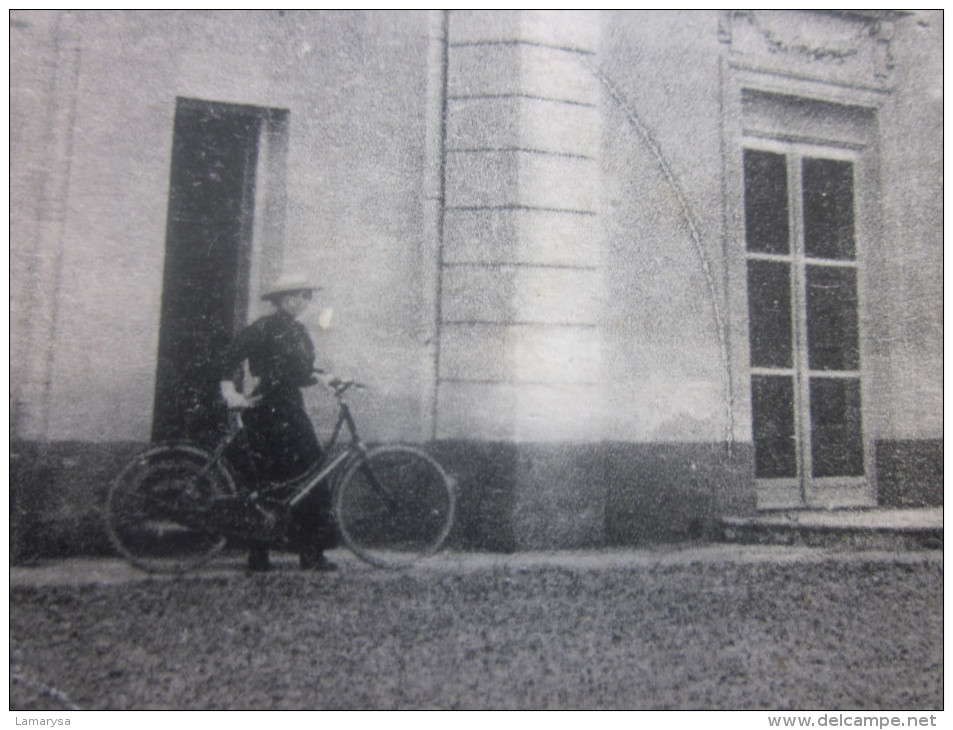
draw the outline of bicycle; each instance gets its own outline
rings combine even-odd
[[[325,482],[331,490],[331,515],[343,544],[361,559],[383,568],[403,568],[441,549],[452,527],[456,507],[455,482],[436,460],[417,447],[395,443],[370,447],[363,443],[344,393],[364,386],[349,380],[332,389],[338,404],[338,418],[321,460],[300,476],[281,484],[240,484],[239,472],[226,459],[226,451],[243,433],[241,411],[230,411],[228,430],[212,452],[187,441],[159,443],[138,455],[119,473],[107,497],[105,513],[108,536],[118,551],[134,565],[150,572],[181,573],[201,567],[225,547],[228,538],[261,540],[276,546],[288,545],[288,531],[294,507]],[[350,439],[341,444],[344,428],[350,433]]]

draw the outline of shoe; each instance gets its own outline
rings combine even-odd
[[[305,553],[301,553],[299,557],[299,563],[302,570],[321,572],[333,572],[338,570],[338,566],[334,563],[326,558],[323,554]]]
[[[267,572],[272,568],[267,550],[253,548],[249,553],[247,566],[247,570],[251,572]]]

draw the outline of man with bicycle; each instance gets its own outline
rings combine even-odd
[[[306,329],[296,318],[307,308],[316,288],[301,276],[282,276],[261,297],[272,303],[276,311],[257,320],[239,333],[223,355],[220,387],[221,393],[229,408],[242,409],[250,462],[244,467],[253,472],[252,481],[278,483],[297,477],[322,458],[322,450],[305,407],[301,388],[316,384],[313,343]],[[331,539],[326,490],[316,490],[295,509],[292,539],[303,569],[326,571],[337,569],[323,554]],[[249,551],[248,568],[253,571],[267,571],[270,567],[267,543],[253,542]],[[251,376],[258,382],[247,397],[241,387],[245,361]]]

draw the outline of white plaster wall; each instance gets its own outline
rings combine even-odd
[[[727,424],[725,355],[719,338],[715,306],[723,313],[722,232],[722,164],[716,12],[607,12],[603,21],[605,48],[598,61],[604,82],[604,213],[606,233],[606,344],[609,438],[627,441],[719,441],[725,438]],[[662,170],[667,164],[682,194],[681,201]],[[696,244],[682,206],[684,202],[700,237]],[[649,142],[639,133],[640,125],[651,135]],[[709,263],[711,274],[706,276],[702,256]]]
[[[12,427],[15,431],[26,426],[30,415],[23,409],[23,403],[31,398],[41,386],[31,374],[32,364],[31,339],[42,339],[42,332],[34,333],[35,310],[41,272],[36,259],[40,233],[38,215],[47,168],[42,153],[50,145],[48,120],[51,109],[51,93],[54,82],[56,14],[12,11],[10,19],[11,50],[23,46],[35,49],[31,54],[11,52],[10,57],[10,130],[22,130],[10,145],[10,319],[13,336],[10,340],[10,366]]]
[[[432,383],[432,359],[427,344],[432,334],[432,287],[422,285],[435,254],[425,244],[422,185],[425,151],[427,17],[425,13],[205,12],[80,12],[73,14],[80,55],[63,251],[63,269],[52,376],[48,438],[92,440],[147,439],[151,423],[173,121],[176,96],[290,109],[285,252],[266,252],[309,274],[326,286],[318,304],[334,308],[333,326],[316,339],[320,360],[339,372],[365,380],[372,389],[354,401],[370,436],[416,438],[429,431],[429,406],[419,383]],[[14,223],[12,249],[23,249],[29,236],[28,226]],[[30,138],[31,120],[14,118],[13,140]],[[43,166],[43,150],[30,148],[18,164]],[[316,393],[309,401],[318,415],[330,407],[329,399]],[[42,49],[13,45],[13,54],[42,58]],[[316,335],[319,306],[304,319]]]
[[[882,115],[882,164],[883,232],[892,269],[889,284],[878,289],[877,296],[885,299],[882,308],[890,319],[890,370],[883,379],[884,385],[878,395],[884,417],[877,425],[882,439],[943,438],[943,128],[943,86],[942,47],[943,19],[941,11],[918,11],[896,24],[891,48],[897,63],[894,73],[895,92]]]
[[[68,21],[80,49],[69,160],[49,160],[48,114],[53,75],[55,13],[20,11],[11,30],[11,265],[13,375],[17,379],[43,340],[30,328],[30,273],[38,238],[37,201],[51,167],[69,167],[65,218],[59,242],[63,253],[47,431],[31,435],[82,440],[147,439],[151,422],[175,96],[290,109],[284,251],[265,252],[313,276],[326,287],[307,317],[323,363],[372,387],[353,402],[371,438],[427,438],[431,427],[436,243],[425,181],[433,161],[426,139],[432,103],[433,19],[424,12],[74,12]],[[559,78],[597,95],[603,132],[600,213],[605,245],[581,223],[524,211],[501,222],[482,212],[461,212],[447,220],[445,257],[450,262],[537,262],[604,267],[604,298],[582,308],[605,311],[598,342],[579,342],[579,348],[598,351],[599,366],[585,359],[568,384],[538,387],[517,410],[528,423],[511,430],[541,437],[635,441],[720,441],[728,424],[725,357],[716,326],[716,306],[725,317],[723,255],[723,176],[717,12],[607,12],[601,17],[600,46],[589,67],[548,52],[528,54],[543,94]],[[870,405],[877,438],[939,437],[942,433],[942,16],[934,11],[898,21],[893,41],[895,93],[880,115],[883,242],[893,268],[881,276],[889,336]],[[577,316],[549,300],[549,284],[577,288],[591,298],[590,273],[573,273],[581,281],[519,280],[489,285],[447,278],[449,308],[478,306],[481,317],[518,289],[520,310]],[[487,395],[462,387],[447,402],[448,431],[480,438]],[[532,137],[565,152],[574,129],[594,130],[587,106],[539,130],[517,125],[514,145]],[[573,34],[556,26],[571,15],[528,15],[519,29],[501,13],[502,29],[547,44]],[[478,46],[453,56],[469,66],[466,92],[478,92],[495,77],[490,58]],[[591,177],[585,162],[567,161],[550,170],[523,168],[525,189],[547,178]],[[525,101],[510,110],[505,103],[479,102],[494,115],[543,119],[546,101]],[[684,198],[676,197],[653,151],[630,119],[633,110],[671,169]],[[483,109],[475,109],[450,136],[480,142]],[[548,407],[564,410],[577,431],[547,432]],[[481,183],[478,173],[460,168],[451,169],[450,186]],[[505,177],[493,177],[473,194],[504,193]],[[330,409],[330,399],[314,392],[308,400],[318,417]],[[319,332],[319,307],[334,307],[333,326]],[[742,406],[735,409],[735,438],[748,432]],[[583,413],[571,404],[602,400],[610,406]],[[505,383],[489,400],[512,400],[518,394]],[[681,207],[683,201],[698,228],[695,242]],[[510,337],[502,348],[539,346]],[[574,141],[589,152],[593,142],[584,134]],[[544,185],[537,192],[542,203],[555,189]],[[593,377],[603,383],[590,397]]]
[[[608,429],[615,438],[638,441],[723,440],[729,422],[724,351],[716,328],[715,305],[727,324],[729,342],[747,340],[747,313],[725,307],[724,245],[736,245],[730,233],[725,244],[723,157],[720,58],[719,13],[715,11],[607,12],[604,21],[604,49],[598,61],[608,92],[603,102],[607,297],[606,350],[608,402],[615,404]],[[881,62],[868,33],[857,36],[859,20],[830,15],[772,14],[769,20],[795,34],[802,24],[826,28],[831,47],[861,41],[859,54],[840,64],[793,58],[786,68],[784,56],[759,47],[757,62],[791,74],[788,85],[801,84],[806,74],[832,81],[831,89],[853,89],[884,100],[878,116],[880,150],[877,251],[869,251],[863,274],[868,300],[861,316],[867,341],[865,410],[872,439],[940,438],[942,434],[942,19],[937,12],[918,12],[897,20],[888,36],[895,65],[885,83],[890,94],[871,93],[875,80],[860,77]],[[730,362],[735,374],[731,422],[735,440],[750,440],[749,406],[740,347]],[[685,197],[680,201],[660,167],[661,155]],[[684,202],[700,234],[696,245],[680,206]],[[652,139],[648,143],[636,130],[640,124]]]

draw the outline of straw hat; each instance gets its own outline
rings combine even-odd
[[[269,287],[267,287],[260,297],[264,300],[271,300],[281,295],[294,292],[305,291],[315,291],[321,288],[313,285],[308,279],[303,276],[295,274],[288,274],[280,277]]]

